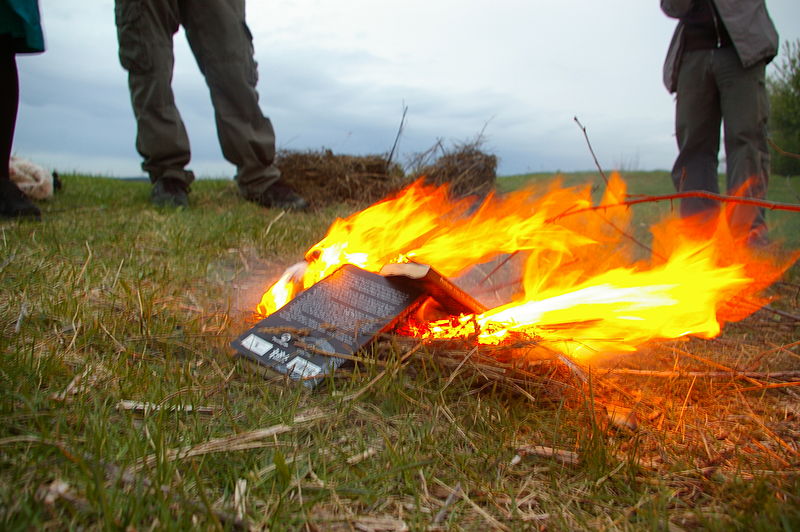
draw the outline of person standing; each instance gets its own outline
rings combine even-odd
[[[678,192],[698,191],[719,192],[717,177],[720,142],[720,124],[724,127],[727,193],[762,199],[766,196],[769,177],[769,154],[767,140],[767,126],[769,106],[765,80],[765,68],[778,52],[778,34],[768,13],[765,0],[661,0],[661,9],[667,16],[679,19],[664,64],[664,82],[670,93],[676,93],[675,127],[679,153],[672,169],[672,180]],[[729,220],[732,230],[748,232],[748,243],[756,245],[768,242],[764,208],[734,204]],[[686,198],[681,201],[680,213],[684,217],[697,215],[705,219],[715,216],[719,208],[717,201],[703,198]]]
[[[29,217],[39,219],[41,215],[39,210],[19,189],[11,180],[9,167],[19,101],[19,84],[16,57],[16,53],[39,53],[44,51],[44,42],[37,0],[0,0],[0,81],[0,138],[0,216],[7,218]]]
[[[158,206],[188,206],[188,194],[195,175],[184,167],[190,162],[190,146],[186,130],[175,103],[171,85],[174,64],[173,36],[182,25],[191,49],[208,86],[215,114],[217,134],[224,157],[238,168],[235,179],[243,198],[266,207],[304,209],[308,203],[282,180],[275,164],[275,136],[272,124],[259,107],[256,86],[258,76],[251,35],[245,21],[245,0],[114,0],[120,63],[127,72],[132,105],[137,125],[136,147],[143,160],[142,167],[152,182],[151,200]]]

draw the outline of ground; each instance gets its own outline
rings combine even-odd
[[[800,266],[795,265],[769,291],[777,300],[711,340],[696,338],[648,344],[638,352],[574,365],[553,356],[528,365],[502,365],[488,352],[389,337],[361,355],[363,361],[313,393],[257,371],[245,361],[234,359],[228,342],[252,323],[252,296],[322,236],[333,218],[353,211],[349,204],[306,213],[275,213],[240,200],[230,181],[198,181],[193,185],[191,209],[161,211],[148,205],[148,184],[67,175],[64,192],[43,206],[43,222],[0,223],[0,524],[5,530],[74,529],[475,530],[797,529],[800,525],[800,387]],[[785,238],[787,248],[800,247],[798,213],[772,213],[776,237]],[[665,172],[630,175],[633,192],[655,194],[669,186]],[[772,179],[775,200],[797,199],[797,184]],[[640,214],[643,223],[671,206],[658,204]],[[594,176],[569,175],[566,180],[598,179]],[[500,182],[506,188],[531,176]]]

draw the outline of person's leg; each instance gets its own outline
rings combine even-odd
[[[281,187],[279,170],[274,166],[275,150],[275,134],[270,120],[264,116],[258,103],[257,84],[257,65],[253,56],[252,36],[245,22],[245,0],[213,0],[199,4],[190,0],[180,0],[181,18],[191,48],[208,85],[214,109],[219,142],[225,158],[237,167],[236,181],[242,194],[248,199],[256,200],[268,191],[273,192]]]
[[[719,50],[714,66],[720,92],[724,127],[724,140],[727,163],[727,193],[762,199],[766,198],[769,176],[769,152],[767,140],[767,125],[769,113],[769,106],[765,80],[765,64],[762,62],[747,69],[743,68],[738,56],[733,49]],[[729,210],[729,220],[732,227],[739,235],[753,230],[755,239],[766,241],[767,235],[764,208],[733,204]]]
[[[190,159],[190,146],[186,130],[175,103],[171,86],[174,62],[173,49],[173,37],[180,24],[177,0],[115,0],[115,17],[118,35],[120,62],[127,71],[132,105],[137,124],[136,148],[143,158],[142,167],[149,175],[153,183],[165,178],[182,183],[187,188],[194,178],[193,173],[184,169]]]
[[[711,70],[712,51],[701,50],[685,53],[679,70],[676,109],[676,134],[679,152],[672,171],[673,184],[678,192],[698,191],[719,192],[717,173],[721,116],[718,91]],[[702,214],[709,219],[717,213],[718,207],[717,202],[703,198],[687,198],[682,200],[680,212],[683,217]]]
[[[0,79],[4,80],[0,85],[0,214],[4,217],[13,217],[28,216],[36,218],[40,217],[40,211],[18,188],[10,179],[9,166],[18,109],[19,95],[18,75],[15,54],[12,45],[12,38],[7,35],[0,35]]]

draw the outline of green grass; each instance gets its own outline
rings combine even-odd
[[[649,346],[638,354],[599,364],[588,387],[558,363],[526,380],[484,377],[480,365],[455,362],[424,348],[401,364],[406,348],[386,341],[365,354],[386,362],[343,371],[315,393],[254,372],[248,363],[233,358],[228,342],[247,328],[250,317],[238,298],[243,286],[257,291],[321,237],[335,216],[347,214],[353,206],[281,215],[240,200],[231,181],[196,181],[188,210],[158,210],[149,205],[149,184],[65,175],[65,190],[43,206],[43,222],[0,222],[0,528],[7,530],[121,529],[140,530],[231,529],[239,525],[276,530],[467,530],[505,528],[516,530],[791,529],[800,527],[799,473],[800,396],[789,388],[740,392],[753,384],[733,377],[632,376],[607,371],[617,367],[677,371],[716,370],[680,352],[755,371],[798,368],[798,323],[761,312],[728,329],[720,340],[677,342]],[[633,432],[610,425],[604,411],[610,404],[636,407],[640,428]],[[665,172],[629,175],[632,193],[668,193]],[[775,291],[785,311],[800,312],[797,266]],[[530,444],[576,452],[579,462],[574,465],[519,451]],[[772,199],[797,202],[797,184],[773,180]],[[799,215],[794,213],[774,229],[789,242],[798,243]],[[124,399],[173,407],[141,414],[118,408]],[[548,175],[501,179],[503,189]],[[214,407],[211,414],[181,411],[185,407]],[[274,428],[270,436],[257,438],[252,431]]]

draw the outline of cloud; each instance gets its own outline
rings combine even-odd
[[[595,3],[576,0],[540,4],[516,0],[476,0],[472,2],[407,0],[342,0],[336,3],[319,0],[249,1],[246,9],[259,64],[261,107],[275,125],[279,147],[303,150],[326,147],[342,153],[385,153],[392,147],[404,105],[410,109],[400,143],[401,157],[430,148],[439,138],[449,142],[467,141],[484,131],[487,149],[500,156],[500,174],[540,171],[591,169],[595,166],[573,117],[577,115],[586,126],[600,163],[609,168],[621,162],[644,169],[670,168],[676,151],[673,133],[673,101],[661,84],[661,64],[675,22],[663,15],[656,4],[615,0]],[[48,50],[42,55],[19,58],[22,95],[14,151],[47,165],[115,175],[139,174],[139,157],[134,148],[135,128],[125,73],[118,62],[113,0],[100,0],[76,6],[57,0],[40,0]],[[233,175],[233,167],[224,161],[218,145],[208,90],[185,41],[183,31],[175,36],[174,92],[193,146],[192,166],[199,175]],[[768,0],[769,8],[784,41],[800,37],[800,5],[794,0]]]

